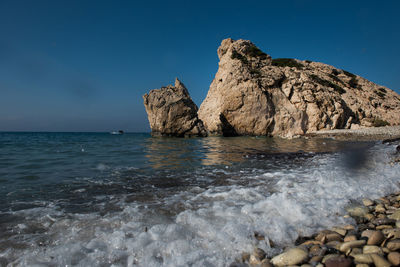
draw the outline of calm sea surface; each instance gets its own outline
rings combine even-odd
[[[393,145],[370,143],[341,142],[325,139],[314,140],[298,139],[290,140],[250,137],[223,138],[218,137],[182,139],[174,138],[153,138],[148,134],[113,135],[106,133],[4,133],[0,134],[0,266],[151,266],[226,266],[244,251],[251,251],[257,246],[272,254],[301,235],[309,234],[318,229],[340,223],[352,223],[343,218],[347,206],[357,202],[363,197],[376,197],[398,190],[400,167],[389,163],[395,150]],[[254,237],[255,233],[265,235],[266,241],[259,241]],[[277,244],[279,248],[270,248],[269,240]]]

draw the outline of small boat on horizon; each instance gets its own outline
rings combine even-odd
[[[122,130],[118,130],[120,131],[114,131],[110,132],[110,134],[115,135],[120,135],[124,134],[124,131]]]

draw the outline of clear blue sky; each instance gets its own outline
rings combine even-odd
[[[152,89],[173,83],[175,77],[180,78],[188,88],[193,99],[199,106],[205,97],[218,66],[217,49],[223,38],[249,39],[274,58],[289,57],[323,62],[350,71],[400,93],[400,1],[323,1],[319,0],[263,1],[84,1],[0,0],[0,131],[107,131],[121,129],[128,131],[150,131],[141,96]]]

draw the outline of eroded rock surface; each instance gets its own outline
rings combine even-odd
[[[280,59],[272,60],[270,56],[264,53],[249,41],[224,39],[218,50],[219,61],[219,68],[211,85],[207,97],[201,105],[198,114],[209,134],[232,136],[233,135],[265,135],[290,137],[320,130],[343,129],[400,124],[400,95],[387,88],[373,83],[361,77],[322,63],[289,59]]]
[[[197,114],[198,108],[189,95],[188,91],[181,81],[176,78],[174,86],[170,85],[157,89],[152,90],[143,96],[145,106],[153,136],[174,136],[178,137],[191,136],[206,136],[207,134],[201,120],[199,120]]]

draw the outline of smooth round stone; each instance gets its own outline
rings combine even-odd
[[[400,210],[396,210],[393,214],[389,215],[388,218],[396,220],[400,220]]]
[[[356,241],[357,239],[358,238],[354,235],[348,235],[344,238],[344,242]]]
[[[337,233],[330,233],[332,234],[327,234],[326,236],[327,242],[336,241],[342,242],[343,240],[343,238],[341,234]]]
[[[374,230],[372,230],[366,229],[368,230],[364,230],[361,234],[361,237],[365,237],[369,238],[374,232]]]
[[[347,208],[347,212],[348,212],[350,216],[355,217],[364,217],[368,212],[369,214],[369,209],[367,207],[361,206],[357,206],[353,207]]]
[[[386,259],[381,256],[377,254],[371,254],[371,256],[373,260],[375,266],[378,267],[390,267],[391,265],[391,263],[386,260]]]
[[[309,262],[312,263],[316,263],[320,262],[323,258],[322,256],[313,256],[310,260]]]
[[[379,204],[377,206],[376,204],[375,211],[375,212],[382,213],[384,213],[386,210],[384,206],[385,205]]]
[[[342,227],[342,228],[349,231],[351,230],[355,230],[355,227],[352,225],[349,224]]]
[[[333,227],[332,230],[333,231],[337,233],[342,236],[345,236],[347,232],[348,231],[344,229],[339,227]]]
[[[308,253],[305,249],[299,248],[292,248],[285,252],[279,255],[278,255],[271,259],[271,263],[276,266],[280,266],[295,265],[300,264],[306,261],[308,257]]]
[[[370,254],[356,254],[358,255],[353,255],[354,261],[357,263],[364,263],[369,264],[373,263],[373,260]]]
[[[377,246],[371,245],[367,245],[363,247],[363,254],[383,254],[383,252],[381,248]]]
[[[394,225],[396,221],[396,220],[388,218],[380,218],[370,221],[375,225],[379,226],[380,225]]]
[[[329,254],[325,256],[324,256],[321,262],[324,264],[327,263],[325,262],[332,258],[336,258],[340,256],[339,254]]]
[[[323,254],[324,252],[322,251],[324,251],[320,246],[316,245],[312,246],[309,250],[309,254],[312,256],[318,256]]]
[[[308,240],[301,244],[301,246],[316,245],[323,245],[323,242],[315,240]]]
[[[341,252],[345,252],[352,248],[356,248],[365,245],[366,241],[364,240],[358,240],[354,241],[346,242],[340,245],[339,249]]]
[[[368,239],[367,245],[379,245],[384,241],[385,237],[381,231],[374,231],[370,237]]]
[[[362,249],[360,248],[353,248],[352,250],[351,248],[351,253],[348,254],[351,256],[353,256],[358,254],[362,254]]]
[[[378,230],[389,229],[393,229],[393,226],[389,225],[380,225],[375,228]]]
[[[352,264],[352,260],[348,258],[341,257],[338,257],[329,259],[325,262],[325,266],[328,267],[350,267]]]
[[[388,246],[386,247],[392,251],[394,251],[400,249],[400,239],[396,239],[396,240],[389,241],[386,246]]]
[[[374,203],[371,199],[365,198],[362,200],[363,205],[369,207],[367,206],[372,206]]]
[[[400,265],[400,253],[396,252],[391,252],[388,254],[388,258],[389,262],[396,266],[399,265]]]

